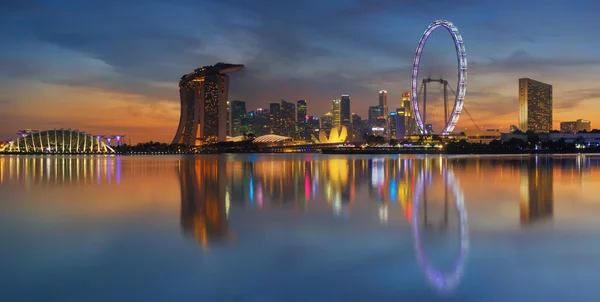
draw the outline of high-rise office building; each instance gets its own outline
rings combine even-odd
[[[390,112],[388,116],[389,128],[390,139],[395,139],[397,135],[397,129],[398,131],[397,123],[398,119],[397,112]]]
[[[548,132],[552,129],[552,102],[552,86],[550,85],[527,78],[521,78],[519,81],[519,100],[520,104],[519,117],[519,126],[521,131]]]
[[[403,93],[402,94],[402,107],[404,108],[405,120],[405,135],[411,135],[415,132],[414,127],[415,129],[414,121],[411,108],[412,108],[411,97],[411,93],[409,92],[405,92]]]
[[[226,136],[231,136],[231,130],[232,132],[230,119],[231,117],[230,103],[228,100],[227,102],[227,112],[226,129]]]
[[[331,111],[333,122],[333,127],[338,128],[341,126],[341,100],[337,98],[333,100],[332,104]]]
[[[254,113],[253,126],[253,131],[256,137],[262,136],[271,133],[271,118],[269,109],[257,108]]]
[[[307,112],[307,104],[306,100],[301,100],[297,101],[297,121],[304,121],[306,120]]]
[[[576,122],[576,129],[579,133],[579,131],[584,131],[589,132],[592,130],[591,127],[591,122],[588,120],[578,119]]]
[[[385,114],[383,115],[387,115],[388,114],[387,95],[387,91],[385,90],[380,90],[379,93],[379,105],[382,109]]]
[[[207,66],[197,69],[193,72],[185,75],[180,79],[179,86],[181,107],[180,122],[172,143],[176,144],[195,145],[214,143],[226,140],[227,130],[227,120],[228,116],[227,105],[229,82],[229,78],[228,73],[234,72],[244,68],[244,65],[239,65],[218,63],[213,66]]]
[[[282,100],[281,105],[281,117],[282,127],[280,133],[280,135],[291,137],[295,137],[296,111],[296,107],[294,103]]]
[[[352,135],[351,139],[354,141],[361,141],[364,133],[363,124],[361,116],[358,115],[354,113],[352,113]]]
[[[312,116],[307,116],[306,120],[307,122],[306,140],[311,140],[313,135],[317,138],[319,137],[320,125],[320,121],[318,117]]]
[[[242,129],[242,120],[246,114],[246,103],[243,101],[235,100],[230,102],[230,123],[232,128],[230,132],[232,136],[240,136],[244,134],[244,132]]]
[[[351,112],[351,100],[349,95],[344,93],[341,97],[340,102],[340,122],[341,126],[346,126],[349,134],[351,132],[352,126],[351,117],[352,119]]]
[[[296,133],[296,138],[301,139],[309,139],[311,138],[307,138],[307,105],[306,100],[300,100],[298,101],[297,102],[297,110]]]
[[[331,130],[334,126],[334,121],[333,116],[331,112],[327,112],[324,116],[321,117],[320,124],[320,130],[324,130],[325,132],[329,134]]]
[[[270,103],[270,122],[271,128],[270,133],[272,134],[276,134],[281,135],[281,129],[282,125],[281,116],[281,105],[278,103]]]
[[[383,111],[381,106],[371,106],[369,107],[368,116],[368,123],[370,127],[372,127],[376,124],[379,117],[383,115]]]
[[[406,115],[405,108],[397,108],[396,111],[397,118],[396,119],[396,134],[395,138],[398,140],[404,140],[406,135]]]

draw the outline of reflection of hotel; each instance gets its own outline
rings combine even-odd
[[[207,247],[210,241],[222,239],[227,236],[228,228],[228,209],[229,205],[226,187],[226,183],[225,173],[218,173],[224,171],[225,163],[223,158],[214,157],[201,160],[184,160],[179,162],[179,172],[181,187],[181,226],[184,234],[194,236],[203,247]]]
[[[544,218],[553,216],[553,170],[552,159],[548,158],[531,158],[525,167],[522,167],[521,173],[520,212],[521,212],[520,219],[522,224],[528,224]]]

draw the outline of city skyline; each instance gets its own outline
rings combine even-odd
[[[125,133],[134,143],[144,141],[171,141],[180,113],[176,79],[193,68],[220,61],[245,64],[248,69],[231,78],[229,100],[246,100],[248,108],[265,107],[278,100],[307,100],[309,116],[321,116],[329,109],[332,99],[346,93],[352,96],[352,111],[364,117],[368,116],[368,107],[378,104],[374,94],[381,90],[388,91],[388,112],[400,108],[401,93],[410,90],[410,69],[417,42],[424,29],[434,19],[449,19],[461,30],[469,59],[469,80],[465,105],[482,128],[499,128],[506,132],[511,124],[518,125],[518,79],[525,77],[553,85],[553,129],[560,130],[560,122],[581,119],[594,121],[600,119],[600,91],[595,86],[595,75],[600,69],[600,61],[592,54],[600,42],[587,37],[580,29],[600,25],[592,12],[597,11],[599,4],[580,1],[557,1],[547,3],[533,14],[528,8],[539,5],[539,1],[523,2],[520,11],[498,4],[473,1],[436,1],[425,3],[410,2],[369,1],[324,3],[315,1],[294,4],[274,3],[260,10],[252,4],[236,0],[173,4],[152,0],[142,5],[136,2],[79,5],[65,1],[21,5],[14,1],[0,3],[3,28],[7,28],[7,47],[1,50],[0,70],[0,141],[14,139],[16,129],[43,129],[64,128],[87,129],[91,132]],[[424,51],[421,75],[446,78],[452,83],[456,67],[456,57],[448,32],[434,32]],[[215,21],[203,34],[182,31],[193,15],[210,23],[226,9],[233,23],[228,26]],[[330,24],[324,21],[336,16],[352,16],[356,21],[351,24]],[[456,129],[474,128],[469,120],[461,117]],[[132,22],[127,15],[143,7],[145,14]],[[559,15],[564,22],[559,26],[552,23],[549,16]],[[99,26],[106,19],[114,20],[112,26]],[[561,8],[567,3],[570,9],[566,11]]]

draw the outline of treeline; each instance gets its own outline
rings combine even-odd
[[[540,141],[537,136],[529,136],[527,141],[515,138],[510,139],[509,141],[503,142],[499,140],[492,140],[489,144],[479,143],[470,143],[465,140],[461,140],[457,142],[451,142],[446,145],[445,152],[448,154],[516,154],[539,153],[591,153],[600,152],[600,148],[596,147],[578,148],[576,147],[583,142],[567,142],[562,138],[557,141]]]
[[[192,152],[192,150],[189,146],[182,144],[171,144],[149,141],[151,142],[139,143],[136,145],[129,145],[125,144],[118,146],[111,147],[118,153],[124,154],[135,153],[185,153]]]

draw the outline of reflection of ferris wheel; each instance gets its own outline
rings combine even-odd
[[[444,118],[444,128],[440,134],[447,135],[453,131],[463,107],[463,102],[466,92],[467,68],[467,63],[465,50],[462,38],[456,27],[451,22],[443,20],[439,20],[431,23],[422,36],[419,42],[414,59],[412,74],[411,89],[411,99],[417,131],[422,134],[431,134],[431,129],[427,129],[426,118],[426,104],[423,104],[423,116],[419,110],[418,76],[421,57],[425,45],[431,33],[439,27],[444,27],[449,31],[453,39],[457,53],[458,67],[458,74],[457,93],[455,93],[455,102],[451,113],[449,117],[447,115],[447,110],[445,107]],[[438,80],[433,80],[429,79],[427,82],[436,81],[444,84],[445,95],[448,83],[442,79]],[[426,79],[423,83],[426,85]],[[444,104],[446,107],[446,100]]]
[[[455,201],[456,207],[458,212],[460,228],[460,251],[454,265],[454,269],[449,273],[444,273],[432,266],[428,261],[423,250],[421,243],[419,220],[419,211],[421,199],[421,195],[425,193],[423,189],[428,181],[429,176],[427,171],[422,171],[418,179],[417,190],[413,202],[412,223],[416,254],[420,264],[423,268],[428,279],[436,288],[443,290],[451,290],[458,284],[462,276],[469,248],[469,243],[467,223],[467,215],[464,203],[464,197],[457,180],[456,180],[452,171],[446,170],[444,174],[446,185],[446,190],[450,188]]]

